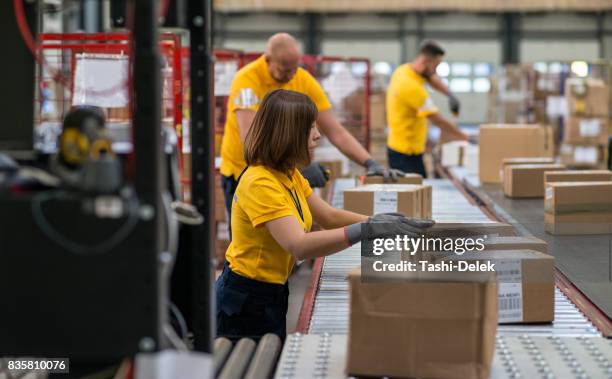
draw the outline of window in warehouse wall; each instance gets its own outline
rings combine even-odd
[[[491,85],[489,77],[492,73],[492,64],[484,62],[441,62],[437,69],[437,73],[448,86],[452,92],[459,93],[487,93],[490,89]]]

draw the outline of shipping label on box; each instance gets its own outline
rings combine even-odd
[[[498,286],[498,310],[500,323],[513,323],[550,322],[554,320],[554,257],[537,251],[529,250],[486,250],[479,252],[471,252],[460,255],[444,253],[435,253],[443,256],[435,259],[438,261],[443,260],[492,263],[497,276]]]
[[[608,122],[607,118],[597,118],[585,117],[571,116],[566,119],[564,134],[564,142],[574,144],[588,144],[595,143],[604,145],[608,143]]]

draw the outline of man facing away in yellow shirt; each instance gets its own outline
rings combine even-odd
[[[433,103],[426,88],[426,83],[448,96],[451,110],[456,115],[459,111],[459,102],[435,73],[444,55],[444,51],[435,41],[424,41],[421,46],[418,54],[412,62],[401,65],[393,72],[387,92],[386,103],[388,130],[387,148],[389,167],[406,172],[417,173],[427,177],[423,161],[423,154],[426,149],[428,120],[452,139],[467,140],[467,136],[454,124],[443,117]]]
[[[244,141],[260,103],[268,92],[278,89],[292,90],[307,95],[315,104],[318,110],[317,125],[326,137],[346,156],[353,161],[365,167],[368,175],[382,175],[393,180],[400,173],[395,170],[389,170],[376,162],[362,145],[340,124],[331,111],[331,105],[323,90],[315,78],[299,66],[301,55],[297,41],[288,33],[277,33],[268,40],[265,54],[241,69],[233,79],[228,100],[227,116],[221,150],[221,179],[227,211],[231,214],[231,205],[237,185],[238,178],[245,167],[244,152]],[[300,170],[312,187],[323,187],[327,179],[322,167],[315,163]]]

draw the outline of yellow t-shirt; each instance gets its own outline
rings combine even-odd
[[[309,232],[312,226],[312,216],[307,203],[307,199],[313,192],[307,180],[296,169],[290,177],[282,173],[264,166],[250,166],[245,172],[241,178],[233,200],[231,216],[232,234],[232,240],[226,253],[226,259],[233,271],[245,277],[264,282],[282,284],[286,283],[295,262],[293,256],[282,248],[272,236],[264,224],[269,221],[288,216],[292,216],[296,218],[305,232]],[[302,211],[303,221],[300,215],[297,206],[289,192],[297,196]]]
[[[387,122],[389,129],[387,144],[391,149],[404,154],[422,154],[425,150],[427,138],[427,116],[439,112],[433,103],[425,86],[425,79],[414,71],[408,63],[398,67],[391,77],[386,97]]]
[[[237,178],[245,167],[243,144],[240,137],[235,111],[241,109],[249,109],[257,112],[259,105],[267,93],[277,89],[291,90],[305,94],[314,102],[320,112],[331,108],[330,102],[318,82],[304,69],[298,68],[294,77],[288,83],[279,83],[273,79],[269,73],[264,55],[242,68],[233,79],[227,105],[227,116],[221,148],[221,156],[222,160],[220,170],[222,175]]]

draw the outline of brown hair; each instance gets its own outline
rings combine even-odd
[[[279,89],[266,94],[254,118],[245,140],[244,154],[247,165],[260,164],[288,174],[296,167],[309,164],[310,158],[308,150],[308,141],[311,128],[317,117],[317,108],[309,97],[303,94],[287,90]]]
[[[445,51],[444,50],[436,41],[430,40],[426,40],[421,43],[419,50],[419,53],[425,55],[429,57],[436,57],[445,55]]]

